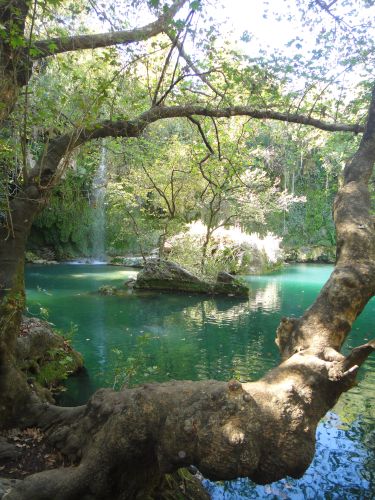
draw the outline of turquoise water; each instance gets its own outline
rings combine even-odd
[[[68,405],[83,403],[100,386],[117,387],[124,383],[131,385],[145,380],[198,379],[214,378],[223,380],[235,377],[245,380],[255,380],[278,363],[278,352],[274,343],[275,331],[281,316],[298,316],[313,300],[333,268],[323,265],[307,265],[289,266],[286,270],[266,276],[248,277],[251,288],[249,300],[244,302],[237,299],[155,293],[130,294],[124,297],[103,296],[93,293],[103,284],[119,285],[137,272],[128,269],[106,266],[72,265],[40,266],[28,266],[26,277],[29,313],[36,315],[48,314],[48,320],[64,331],[70,331],[73,323],[78,329],[72,340],[74,347],[84,355],[86,370],[82,375],[71,378],[67,383],[68,390],[61,397],[61,404]],[[375,496],[375,358],[374,354],[361,370],[358,387],[345,394],[319,426],[316,458],[301,480],[285,480],[266,486],[257,486],[245,479],[220,483],[204,482],[214,500],[237,500],[257,498],[284,499],[369,499]],[[373,299],[354,325],[353,334],[345,347],[346,351],[374,337],[373,326],[375,303]]]

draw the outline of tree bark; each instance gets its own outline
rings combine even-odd
[[[355,320],[375,292],[375,242],[374,219],[370,211],[371,206],[368,185],[373,169],[375,158],[375,88],[374,86],[366,128],[357,152],[347,164],[344,171],[344,185],[339,191],[334,202],[333,212],[336,229],[337,251],[336,266],[331,276],[314,303],[299,320],[285,319],[278,329],[278,342],[285,359],[300,349],[309,349],[319,353],[325,350],[333,355],[340,349]]]
[[[142,27],[130,30],[114,31],[104,33],[72,36],[63,38],[61,37],[44,40],[35,41],[33,45],[37,52],[33,59],[38,59],[65,52],[106,47],[116,45],[126,45],[148,39],[161,33],[165,32],[176,13],[187,3],[187,0],[177,0],[155,21]]]
[[[26,83],[27,73],[25,53],[22,46],[12,46],[11,36],[19,36],[22,41],[29,4],[24,0],[0,0],[0,23],[8,36],[0,36],[0,124],[4,122],[13,110],[17,100],[21,86]]]
[[[0,227],[0,359],[0,426],[12,421],[16,416],[19,409],[23,407],[29,397],[29,390],[24,377],[15,365],[14,352],[16,338],[19,331],[22,315],[25,305],[24,264],[26,244],[33,220],[40,206],[39,191],[35,186],[29,186],[10,202],[10,210],[7,216],[7,224]]]

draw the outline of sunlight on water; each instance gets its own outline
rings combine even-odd
[[[195,380],[213,378],[224,380],[235,377],[241,380],[255,380],[279,362],[278,352],[274,341],[276,328],[282,316],[299,315],[310,305],[332,270],[331,266],[319,265],[304,265],[292,266],[271,275],[246,277],[251,287],[249,300],[244,302],[232,297],[213,297],[146,292],[119,297],[102,296],[95,293],[103,283],[119,286],[127,279],[135,276],[136,271],[117,267],[78,265],[28,266],[27,273],[28,307],[31,314],[39,314],[41,308],[49,311],[49,320],[59,328],[68,330],[72,322],[78,325],[78,333],[73,341],[75,348],[84,355],[87,371],[67,382],[68,392],[62,395],[61,404],[82,404],[99,386],[113,386],[115,368],[120,360],[113,350],[118,349],[126,359],[142,356],[142,363],[131,383],[154,380],[187,379]],[[280,499],[372,499],[375,495],[375,356],[372,356],[360,373],[358,386],[342,396],[339,402],[318,427],[317,453],[312,464],[301,480],[288,479],[266,486],[257,486],[245,479],[220,483],[205,482],[213,500],[242,500],[255,498]],[[375,316],[375,301],[371,300],[353,327],[353,332],[344,348],[345,352],[373,337],[373,320]]]

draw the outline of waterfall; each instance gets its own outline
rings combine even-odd
[[[92,230],[92,256],[95,260],[103,263],[106,261],[105,246],[105,199],[106,189],[107,173],[106,150],[104,143],[103,143],[101,148],[100,163],[93,180],[93,201],[92,205],[94,209],[94,218]]]

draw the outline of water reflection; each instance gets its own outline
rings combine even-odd
[[[267,276],[249,277],[251,289],[249,301],[240,301],[234,298],[179,295],[148,292],[121,297],[101,296],[91,293],[105,283],[120,285],[127,277],[134,276],[135,271],[105,266],[60,266],[50,267],[32,266],[27,272],[28,304],[33,312],[42,307],[49,309],[49,319],[60,328],[68,329],[71,322],[78,324],[79,330],[73,345],[83,353],[87,370],[81,376],[70,379],[67,384],[69,391],[62,396],[62,403],[66,405],[84,403],[97,387],[113,385],[113,372],[116,361],[113,349],[119,349],[126,359],[139,354],[139,339],[147,335],[147,342],[142,345],[142,361],[133,383],[149,380],[190,379],[195,380],[213,378],[224,380],[235,377],[241,380],[255,380],[278,363],[278,353],[274,342],[275,330],[282,315],[298,315],[311,304],[331,270],[330,266],[292,266],[286,271]],[[317,453],[313,463],[303,478],[297,481],[288,479],[265,487],[257,486],[245,479],[222,483],[206,483],[213,499],[233,500],[259,498],[312,499],[374,498],[375,444],[375,356],[361,370],[359,386],[344,395],[334,409],[318,427]],[[375,302],[373,299],[355,323],[346,351],[366,341],[375,315]],[[158,368],[150,374],[153,367]]]
[[[256,289],[255,290],[250,288],[250,296],[249,305],[250,309],[256,310],[260,309],[264,311],[270,311],[275,312],[280,310],[281,296],[280,283],[275,281],[267,283],[264,288]]]
[[[183,313],[186,321],[192,320],[196,326],[201,326],[208,323],[221,325],[225,323],[232,325],[234,321],[238,321],[244,315],[248,315],[249,306],[249,302],[231,298],[228,300],[216,297],[211,299],[204,299],[200,298],[199,304],[189,307],[184,308]]]

